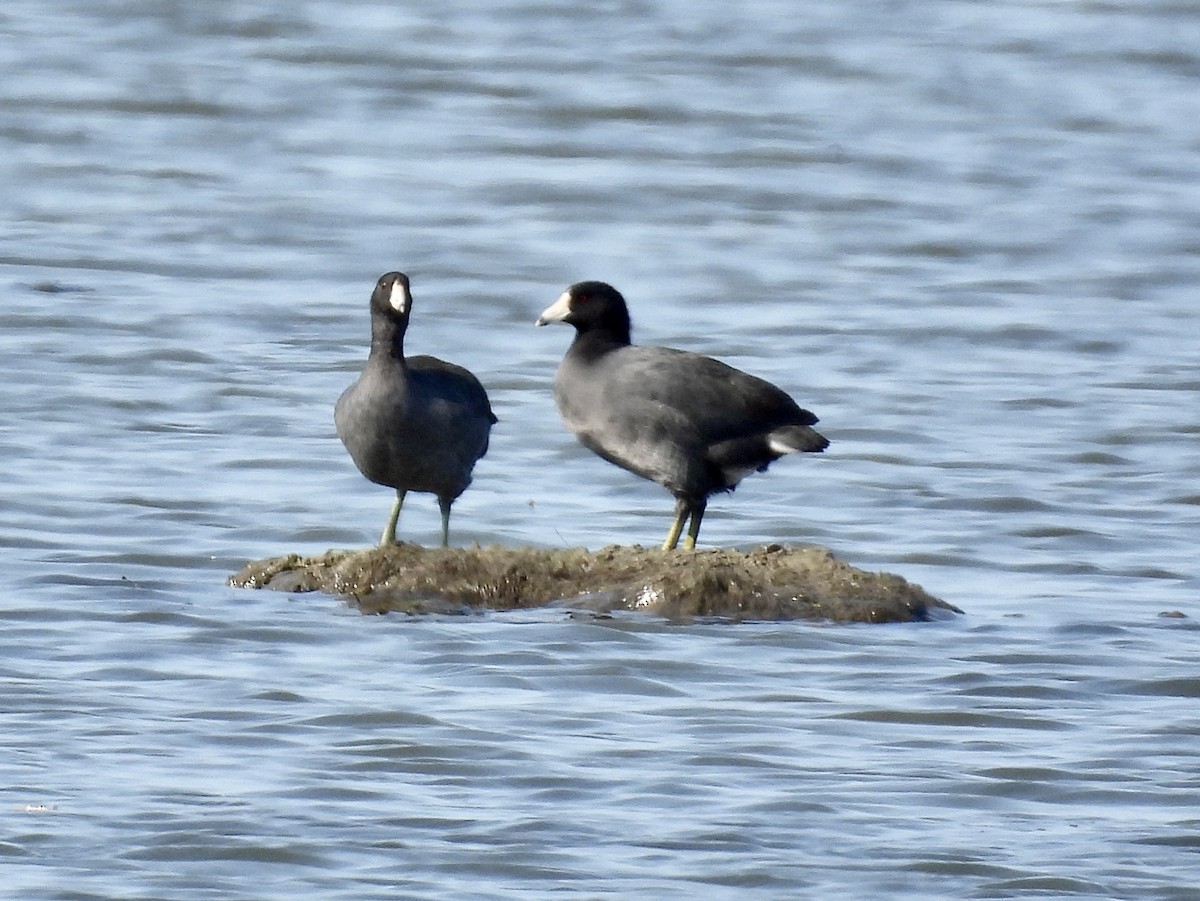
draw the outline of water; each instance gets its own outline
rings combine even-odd
[[[0,15],[2,457],[0,639],[0,893],[23,899],[726,897],[1191,899],[1200,894],[1196,540],[1200,506],[1194,285],[1200,280],[1199,9],[1181,1],[783,4],[763,0],[703,10],[677,0],[579,5],[344,2],[108,5],[10,0]],[[957,623],[877,628],[806,624],[670,625],[642,618],[575,619],[560,611],[454,618],[363,617],[330,597],[232,591],[222,580],[249,558],[371,543],[391,500],[356,474],[332,431],[331,406],[364,358],[367,296],[377,275],[394,267],[412,274],[416,308],[410,348],[468,364],[488,386],[501,423],[452,519],[452,541],[553,546],[661,541],[670,498],[575,447],[554,414],[549,385],[570,331],[531,323],[570,281],[603,277],[629,296],[638,339],[712,353],[779,383],[818,413],[834,447],[823,458],[784,461],[710,507],[701,544],[823,543],[857,566],[900,572],[969,612]],[[412,540],[437,540],[437,505],[415,497],[400,526]]]

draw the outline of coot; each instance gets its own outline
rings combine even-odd
[[[451,504],[468,487],[475,462],[487,452],[490,427],[496,422],[485,389],[471,371],[429,356],[404,357],[404,338],[411,312],[412,301],[409,278],[401,272],[389,272],[379,279],[370,299],[371,339],[370,354],[357,381],[340,396],[333,413],[337,432],[359,470],[370,481],[396,489],[396,498],[380,544],[394,544],[397,521],[407,491],[435,493],[440,507],[442,546],[447,546]]]
[[[771,462],[791,452],[822,452],[830,442],[811,427],[819,420],[776,386],[708,357],[680,350],[631,345],[631,323],[625,300],[612,286],[595,280],[573,284],[536,320],[538,325],[564,321],[574,326],[577,334],[558,368],[554,383],[555,400],[565,424],[580,442],[606,460],[665,487],[676,497],[674,520],[662,548],[674,549],[690,517],[684,549],[694,548],[709,495],[732,490],[747,473],[766,470]]]

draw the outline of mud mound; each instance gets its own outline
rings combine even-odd
[[[717,618],[736,621],[805,619],[850,622],[907,622],[946,618],[962,612],[895,574],[865,572],[837,560],[827,548],[772,545],[748,552],[721,549],[679,553],[636,547],[608,547],[601,550],[486,547],[464,548],[426,548],[409,543],[363,550],[333,550],[310,558],[293,555],[250,563],[228,580],[231,586],[296,592],[321,591],[348,599],[366,612],[453,612],[468,609],[506,610],[552,606],[603,613],[619,610],[636,610],[670,619]]]

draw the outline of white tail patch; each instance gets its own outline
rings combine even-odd
[[[768,447],[774,453],[781,455],[798,452],[800,449],[786,442],[775,435],[768,436]]]

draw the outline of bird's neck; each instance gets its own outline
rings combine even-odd
[[[578,332],[569,352],[577,358],[587,361],[594,360],[610,352],[631,345],[630,335],[628,329],[593,328],[586,331]]]
[[[385,317],[375,317],[372,321],[371,354],[394,359],[402,363],[404,359],[404,341],[405,329],[399,324]]]

